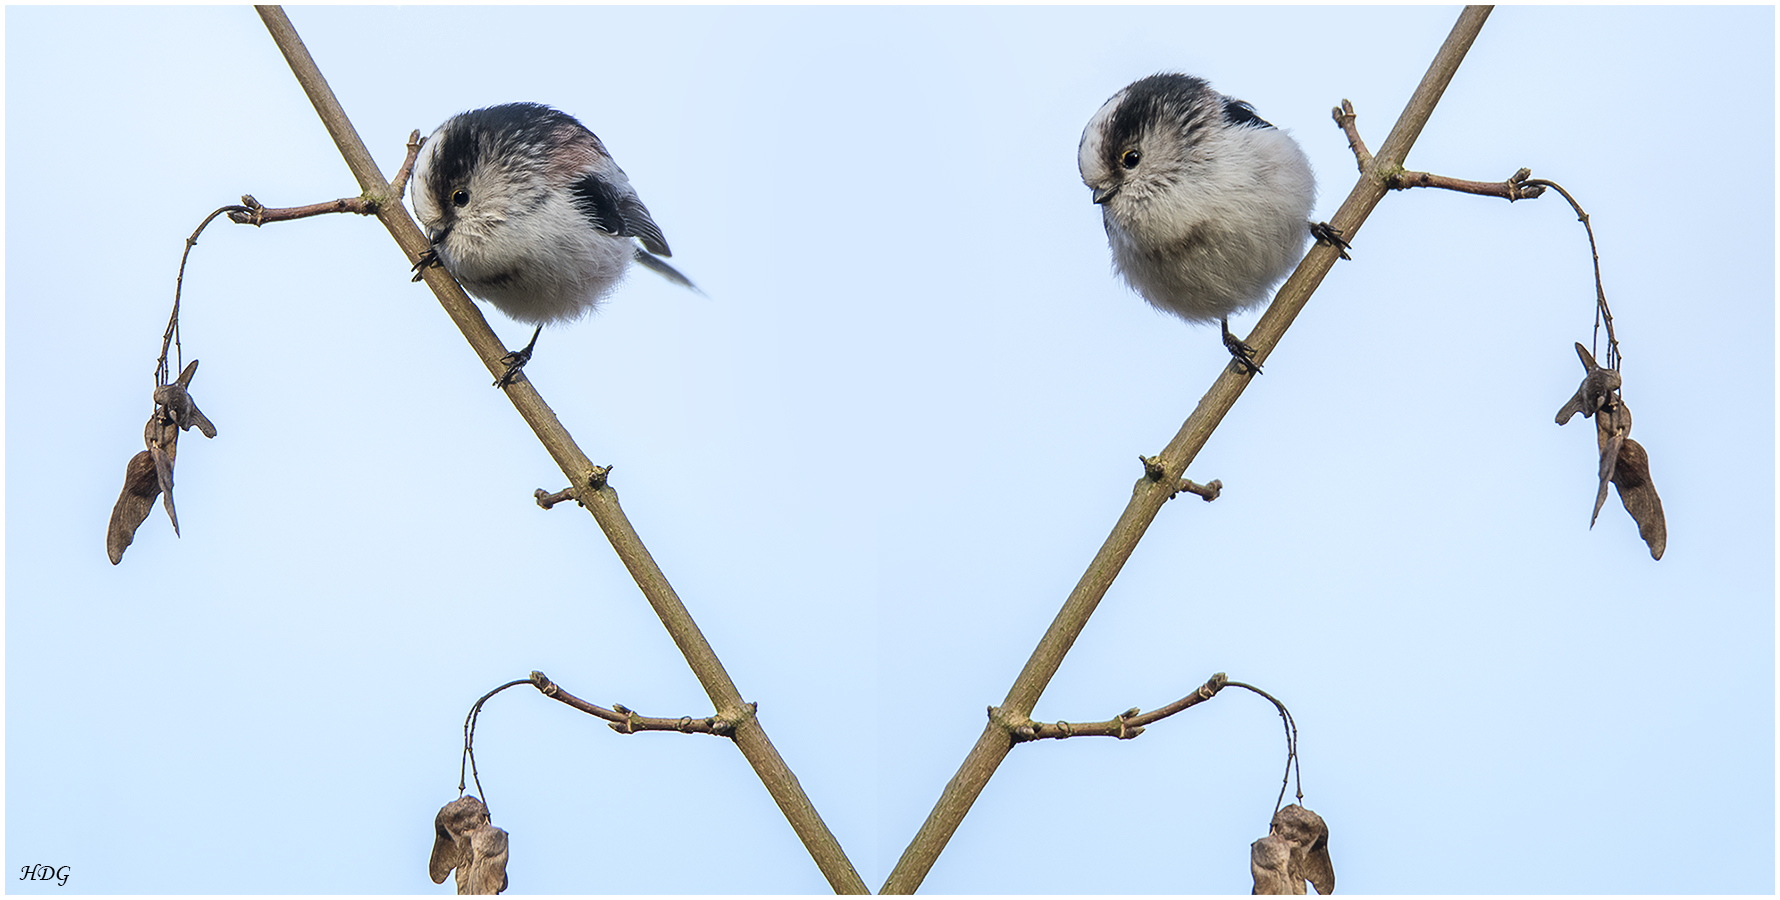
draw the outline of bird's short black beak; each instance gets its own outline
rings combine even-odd
[[[1120,186],[1116,185],[1111,187],[1093,190],[1093,202],[1096,204],[1104,204],[1111,200],[1119,191]]]

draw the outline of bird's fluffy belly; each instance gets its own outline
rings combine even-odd
[[[449,245],[439,254],[446,267],[472,295],[487,301],[517,321],[539,324],[573,321],[593,310],[621,279],[635,251],[630,240],[590,232],[591,241],[561,238],[540,242],[500,244],[543,249],[543,253],[500,256],[489,254],[452,254]]]

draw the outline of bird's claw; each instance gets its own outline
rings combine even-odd
[[[1224,345],[1231,355],[1241,374],[1261,374],[1261,366],[1254,361],[1255,349],[1229,331],[1227,321],[1222,322],[1222,338]]]
[[[442,265],[434,249],[428,249],[421,254],[412,268],[413,276],[412,281],[417,282],[421,281],[426,268]]]
[[[525,365],[529,360],[529,354],[516,351],[504,355],[501,360],[506,367],[502,375],[493,382],[493,387],[502,388],[510,385],[521,373]]]
[[[1342,236],[1342,232],[1326,222],[1311,222],[1309,226],[1310,233],[1316,240],[1318,244],[1336,247],[1341,259],[1346,260],[1352,259],[1348,252],[1351,246]]]
[[[526,346],[520,350],[507,353],[500,359],[506,368],[500,377],[496,379],[492,386],[503,388],[510,385],[520,374],[523,368],[531,359],[532,353],[541,330],[541,324],[534,332],[533,336]]]

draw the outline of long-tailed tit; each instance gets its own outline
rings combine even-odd
[[[1258,116],[1252,106],[1214,91],[1203,79],[1179,74],[1158,74],[1136,81],[1111,97],[1087,123],[1078,151],[1079,172],[1101,208],[1115,269],[1148,303],[1191,322],[1222,322],[1224,344],[1245,372],[1258,372],[1252,349],[1228,331],[1227,316],[1266,301],[1274,287],[1303,257],[1308,236],[1338,241],[1332,229],[1307,221],[1315,196],[1315,180],[1306,156],[1293,139]]]
[[[592,132],[570,115],[537,103],[512,103],[460,113],[446,120],[423,144],[412,173],[410,203],[433,248],[414,268],[441,263],[472,296],[488,301],[511,318],[539,326],[524,350],[507,355],[508,368],[496,385],[508,384],[528,360],[543,324],[574,321],[593,310],[613,289],[634,261],[683,286],[697,290],[687,278],[659,257],[672,256],[668,245],[624,173]]]

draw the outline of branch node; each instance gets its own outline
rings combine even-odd
[[[1507,179],[1507,183],[1510,187],[1510,202],[1520,199],[1532,199],[1540,196],[1544,193],[1545,185],[1536,183],[1528,184],[1531,174],[1531,170],[1523,166]]]
[[[1144,457],[1140,454],[1139,458],[1144,468],[1146,478],[1153,482],[1159,482],[1165,476],[1165,471],[1159,456]]]
[[[1025,715],[1013,714],[995,706],[989,706],[988,713],[990,720],[1007,733],[1014,744],[1037,739],[1038,730],[1034,722]]]
[[[556,697],[560,689],[541,671],[533,670],[529,679],[539,691],[548,697]]]
[[[757,713],[758,702],[749,702],[736,709],[722,711],[710,718],[712,733],[723,736],[732,736],[735,731],[743,722],[754,719]]]
[[[1144,732],[1143,726],[1135,725],[1130,725],[1128,721],[1139,714],[1139,708],[1134,707],[1118,715],[1115,720],[1118,726],[1116,737],[1120,740],[1126,740],[1134,738]]]
[[[1199,695],[1204,699],[1209,699],[1230,683],[1225,672],[1217,672],[1203,685],[1198,690]]]
[[[596,492],[606,489],[609,474],[613,466],[593,466],[587,477],[588,485]]]
[[[265,207],[261,204],[251,195],[242,195],[240,204],[247,209],[228,212],[230,220],[238,224],[250,224],[256,227],[263,225]]]

